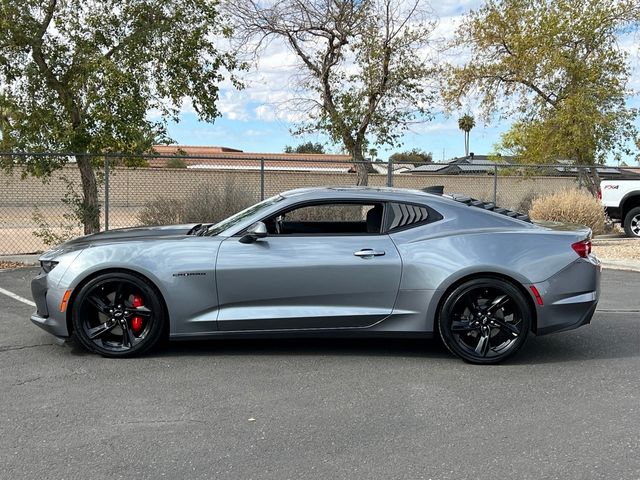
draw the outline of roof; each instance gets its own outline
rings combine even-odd
[[[494,173],[496,166],[521,167],[513,156],[504,156],[472,155],[465,157],[453,158],[441,163],[435,164],[425,164],[412,169],[409,173],[419,174],[433,173],[447,175],[452,175],[482,173]],[[573,175],[577,174],[577,168],[571,160],[559,160],[553,165],[542,165],[538,166],[540,174],[546,175],[557,176]],[[624,175],[634,175],[633,169],[624,169],[603,165],[595,167],[599,175],[606,176],[611,175],[615,176]]]
[[[199,147],[172,145],[170,146],[154,146],[154,151],[162,156],[148,159],[149,166],[159,168],[166,167],[167,161],[174,157],[182,159],[189,169],[261,170],[263,161],[265,170],[300,171],[350,172],[354,170],[350,155],[334,154],[303,154],[244,152],[223,147]]]
[[[207,155],[228,152],[242,152],[242,150],[221,146],[197,146],[175,145],[155,145],[152,147],[154,152],[161,154],[175,154],[179,152],[189,155]]]
[[[438,164],[427,164],[419,166],[411,170],[412,173],[464,174],[481,173],[493,172],[496,165],[500,165],[512,161],[514,157],[506,156],[499,156],[477,155],[471,155],[467,157],[457,157],[450,159]]]

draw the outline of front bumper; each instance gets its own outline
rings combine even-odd
[[[546,281],[535,285],[544,300],[544,306],[537,305],[537,324],[536,335],[542,335],[574,329],[589,323],[594,315],[600,295],[601,262],[593,255],[586,259],[579,259]]]
[[[65,338],[69,336],[66,318],[66,312],[60,312],[60,305],[64,294],[64,290],[60,290],[55,286],[51,285],[49,281],[49,277],[46,273],[42,272],[31,281],[31,289],[33,298],[36,305],[36,312],[29,318],[33,323],[56,337]]]

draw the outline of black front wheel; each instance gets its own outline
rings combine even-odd
[[[76,337],[85,348],[108,357],[120,357],[131,356],[143,353],[158,343],[164,330],[165,316],[163,305],[155,288],[148,280],[137,275],[123,272],[101,274],[83,286],[73,304],[72,319]]]
[[[453,290],[446,298],[438,318],[438,326],[443,343],[453,353],[467,362],[481,364],[493,364],[501,362],[517,352],[521,348],[525,341],[531,326],[531,309],[520,290],[509,282],[496,278],[477,278],[464,283]]]

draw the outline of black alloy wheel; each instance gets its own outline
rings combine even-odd
[[[162,336],[165,319],[164,309],[158,293],[152,284],[142,277],[124,272],[102,274],[83,286],[73,304],[72,317],[75,336],[84,347],[107,357],[121,357],[137,355],[156,345]]]
[[[520,290],[512,284],[497,278],[479,278],[464,283],[455,289],[445,300],[438,319],[438,326],[442,340],[450,351],[469,363],[488,364],[499,363],[514,354],[521,348],[525,341],[531,326],[531,309]]]

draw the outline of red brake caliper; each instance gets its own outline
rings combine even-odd
[[[133,316],[131,319],[131,327],[135,336],[141,333],[143,329],[143,319],[139,316]],[[134,295],[132,302],[132,307],[137,308],[143,306],[143,302],[142,298],[138,295]]]

